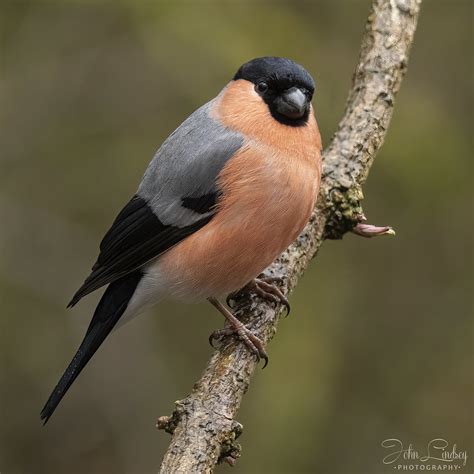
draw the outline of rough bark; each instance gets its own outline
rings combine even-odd
[[[330,144],[323,154],[323,180],[316,208],[302,235],[267,269],[266,274],[282,277],[281,289],[286,295],[292,290],[326,238],[339,238],[365,219],[360,203],[363,197],[361,187],[367,176],[376,153],[382,144],[392,115],[394,100],[406,71],[409,52],[414,36],[421,0],[374,0],[362,42],[359,59],[354,75],[345,113]],[[218,462],[227,461],[232,465],[240,454],[240,446],[235,442],[243,427],[234,419],[258,363],[242,343],[229,339],[212,356],[200,379],[196,382],[190,395],[176,403],[176,408],[171,417],[160,417],[157,427],[172,433],[171,443],[163,459],[160,472],[211,473]],[[256,295],[242,293],[236,301],[236,315],[245,323],[267,344],[273,337],[283,309],[259,299]]]

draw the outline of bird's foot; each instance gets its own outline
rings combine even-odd
[[[268,363],[268,356],[265,350],[263,341],[259,338],[248,328],[244,324],[240,323],[240,325],[230,326],[213,332],[209,337],[209,341],[212,347],[214,347],[214,341],[221,341],[224,337],[234,336],[238,337],[254,355],[259,362],[261,358],[264,360],[264,364],[263,368],[265,368]]]
[[[279,288],[273,283],[280,283],[283,281],[283,277],[278,277],[262,276],[263,277],[256,278],[250,282],[241,290],[232,293],[227,296],[226,301],[227,305],[232,307],[231,302],[235,300],[238,294],[243,290],[247,290],[252,291],[262,298],[278,304],[284,305],[286,309],[286,316],[288,316],[291,308],[288,300]]]
[[[282,282],[283,279],[280,277],[262,277],[260,278],[256,278],[249,283],[249,288],[252,290],[262,298],[278,304],[282,304],[286,309],[286,316],[290,315],[290,305],[288,300],[282,292],[274,283],[278,282]]]
[[[224,338],[230,336],[235,336],[239,338],[253,354],[256,358],[258,363],[262,358],[264,361],[264,369],[268,363],[268,356],[265,350],[263,341],[258,337],[247,327],[232,314],[227,308],[214,298],[209,298],[209,300],[224,316],[227,319],[229,326],[219,330],[214,331],[209,337],[209,342],[213,348],[214,346],[214,341],[220,341]]]

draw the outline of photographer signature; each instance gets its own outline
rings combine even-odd
[[[383,458],[383,464],[392,464],[398,461],[416,461],[424,463],[431,461],[439,461],[449,463],[457,461],[462,461],[463,465],[466,465],[468,456],[466,451],[458,451],[457,444],[450,445],[447,440],[440,438],[435,438],[428,442],[425,452],[421,453],[415,449],[412,444],[405,446],[400,439],[393,438],[383,440],[381,446],[392,451]]]

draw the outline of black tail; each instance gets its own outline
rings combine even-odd
[[[124,312],[142,276],[141,271],[136,271],[110,284],[99,302],[85,336],[80,346],[71,362],[53,391],[41,412],[41,417],[45,425],[65,394],[85,366],[97,350],[116,324]]]

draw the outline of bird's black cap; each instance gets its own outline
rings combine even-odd
[[[242,65],[234,76],[233,80],[244,79],[256,84],[263,81],[268,82],[279,89],[296,85],[306,89],[312,94],[314,92],[315,84],[313,79],[304,67],[287,58],[275,57],[260,57],[252,60]]]

